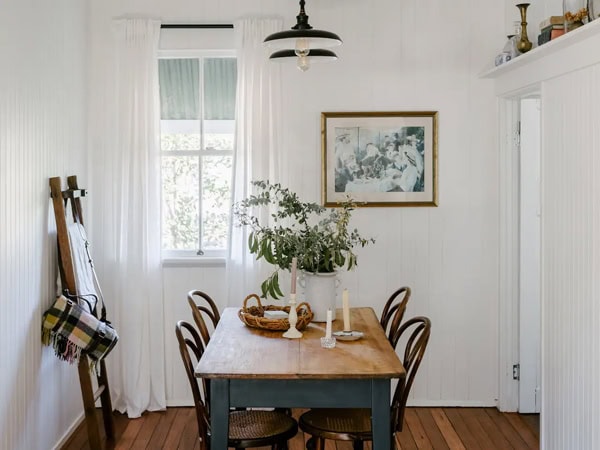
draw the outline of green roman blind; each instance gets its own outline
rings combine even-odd
[[[159,59],[159,77],[161,109],[161,120],[198,120],[200,117],[199,98],[199,63],[198,59]]]
[[[235,119],[235,103],[237,72],[236,58],[206,58],[204,61],[204,119],[209,120],[231,120]]]
[[[159,59],[159,77],[162,120],[200,120],[199,89],[199,59]],[[235,104],[237,73],[237,64],[235,58],[205,58],[203,62],[204,90],[204,120],[235,120]]]

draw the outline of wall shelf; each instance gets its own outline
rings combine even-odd
[[[600,62],[600,18],[536,48],[527,53],[499,66],[488,69],[479,74],[480,78],[492,79],[496,80],[496,90],[498,95],[506,95],[512,92],[554,77]]]

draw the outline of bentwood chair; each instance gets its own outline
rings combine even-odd
[[[354,450],[363,449],[363,442],[372,440],[370,408],[348,408],[344,409],[332,408],[326,409],[311,409],[300,416],[299,421],[300,428],[311,436],[307,443],[307,449],[325,450],[325,439],[347,441],[353,441]],[[429,339],[431,328],[430,320],[425,317],[416,317],[407,321],[395,329],[391,335],[395,347],[401,337],[406,337],[407,341],[403,357],[403,364],[406,371],[406,377],[404,381],[397,384],[393,397],[391,407],[391,424],[392,442],[394,442],[394,433],[402,431],[406,402],[417,371],[421,362]]]
[[[390,340],[390,331],[397,329],[401,323],[406,310],[407,305],[411,295],[411,288],[405,286],[398,289],[390,296],[386,302],[382,312],[380,321],[381,325]]]
[[[220,319],[220,314],[218,308],[212,298],[207,294],[199,290],[190,290],[187,295],[188,302],[191,308],[194,321],[201,336],[204,346],[208,345],[211,333],[217,325]],[[204,320],[205,316],[209,320]]]
[[[293,418],[283,412],[277,411],[253,410],[229,411],[229,435],[228,446],[237,449],[270,446],[272,450],[286,450],[288,440],[296,435],[298,430],[298,424]],[[207,380],[203,379],[200,384],[194,374],[194,368],[204,352],[204,346],[200,336],[192,324],[180,320],[176,325],[176,333],[179,344],[179,348],[185,369],[192,391],[196,413],[200,450],[210,450],[210,424],[208,388]]]

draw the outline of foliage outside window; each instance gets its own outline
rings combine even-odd
[[[237,71],[235,58],[224,56],[200,56],[192,58],[165,58],[159,60],[159,74],[161,109],[162,221],[162,247],[164,256],[189,256],[193,255],[224,256],[227,249],[231,202],[231,184],[235,123],[235,95]]]

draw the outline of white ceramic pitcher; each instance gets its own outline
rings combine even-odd
[[[337,289],[341,283],[336,272],[328,273],[312,273],[302,271],[299,281],[299,285],[303,288],[303,297],[306,302],[310,304],[311,309],[314,314],[313,322],[326,322],[327,314],[327,310],[331,309],[333,313],[333,320],[335,320],[335,312],[337,305]]]

